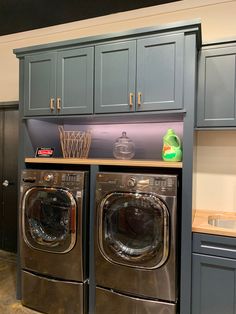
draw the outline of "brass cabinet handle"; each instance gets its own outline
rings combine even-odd
[[[133,106],[133,103],[134,95],[135,94],[131,93],[129,95],[129,102],[130,110]]]
[[[142,93],[140,92],[138,92],[138,104],[139,108],[141,105],[141,101]]]
[[[61,109],[61,98],[58,97],[57,100],[56,106],[58,111],[62,110]]]
[[[52,111],[54,111],[54,98],[50,98],[50,104],[49,104],[51,112]]]

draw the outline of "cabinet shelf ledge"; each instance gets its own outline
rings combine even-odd
[[[148,167],[153,167],[174,168],[182,168],[182,162],[170,162],[154,160],[128,160],[106,159],[95,159],[69,158],[25,158],[25,163],[29,163],[50,164],[68,164],[89,165],[102,165],[127,166]]]

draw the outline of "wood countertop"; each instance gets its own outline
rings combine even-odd
[[[236,229],[224,228],[213,226],[209,224],[208,223],[208,216],[220,216],[224,218],[225,219],[235,219],[236,221],[236,213],[230,212],[226,212],[210,210],[196,210],[192,226],[192,231],[194,232],[210,234],[225,236],[236,237]]]

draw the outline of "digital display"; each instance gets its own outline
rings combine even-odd
[[[66,182],[75,182],[79,181],[79,176],[76,174],[65,174],[64,176],[63,174],[62,180]]]

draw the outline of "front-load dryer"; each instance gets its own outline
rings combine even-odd
[[[121,313],[126,314],[147,314],[165,313],[172,314],[177,313],[178,289],[177,224],[177,191],[178,179],[177,175],[122,173],[104,173],[97,173],[96,190],[95,257],[96,297],[96,314],[117,314]]]
[[[22,303],[29,307],[45,313],[53,314],[57,313],[66,314],[86,314],[87,277],[88,278],[86,265],[87,253],[87,244],[86,234],[88,233],[87,218],[88,213],[87,202],[87,172],[36,170],[23,170],[21,178],[21,185],[20,228],[20,249],[22,292]]]

